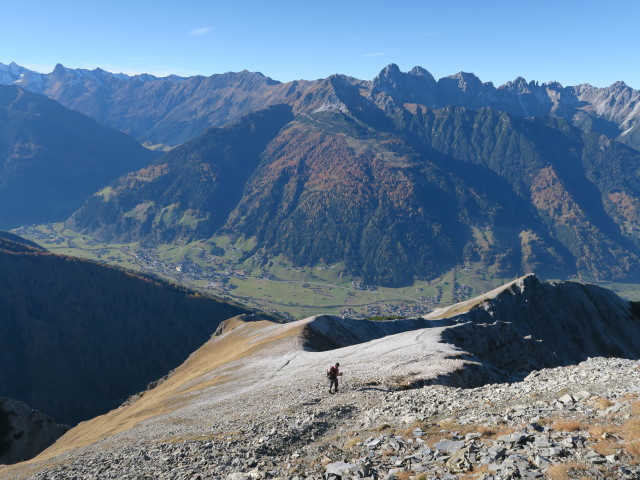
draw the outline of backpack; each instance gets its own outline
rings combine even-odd
[[[332,366],[327,369],[327,377],[330,378],[336,377],[336,370],[335,366]]]

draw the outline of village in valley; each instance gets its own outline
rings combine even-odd
[[[336,274],[337,265],[320,265],[313,268],[294,266],[280,258],[270,259],[257,252],[249,253],[239,244],[231,242],[216,244],[205,242],[169,249],[160,247],[146,248],[136,244],[109,245],[70,231],[57,224],[21,227],[16,233],[32,240],[54,252],[87,258],[136,271],[196,289],[202,293],[263,310],[290,320],[301,318],[310,313],[329,313],[351,318],[390,318],[413,317],[423,315],[440,306],[464,300],[476,294],[477,290],[466,284],[444,280],[438,283],[417,282],[411,287],[395,289],[370,285],[357,278],[346,279],[342,273]]]

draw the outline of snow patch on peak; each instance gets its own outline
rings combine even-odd
[[[333,102],[324,103],[313,112],[318,113],[326,111],[339,111],[343,113],[348,113],[348,109],[346,105],[342,102],[338,101],[331,101]]]
[[[30,71],[27,69],[18,65],[13,62],[7,65],[0,63],[0,84],[5,85],[10,85],[18,80],[24,75]]]

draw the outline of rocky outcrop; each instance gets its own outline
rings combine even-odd
[[[32,409],[23,402],[0,397],[0,464],[12,464],[32,458],[51,445],[68,430],[68,426],[58,424],[49,417],[38,411]]]
[[[454,308],[436,311],[425,318],[447,318],[457,323],[455,328],[446,329],[443,333],[443,339],[476,356],[485,364],[495,367],[507,378],[514,375],[525,375],[536,369],[574,364],[595,356],[602,356],[640,359],[640,316],[634,304],[623,300],[611,291],[597,286],[575,282],[543,283],[534,275],[528,275],[498,290],[488,297],[472,300],[477,305],[458,315]]]

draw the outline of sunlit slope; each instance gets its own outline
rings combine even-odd
[[[121,433],[167,437],[175,422],[182,422],[181,432],[186,435],[199,433],[198,419],[203,419],[213,414],[226,401],[245,402],[244,393],[269,388],[269,384],[294,383],[303,376],[323,374],[325,368],[336,358],[348,365],[350,374],[357,371],[360,380],[367,376],[375,376],[388,369],[399,371],[396,366],[409,359],[417,361],[430,359],[429,364],[413,364],[412,369],[429,376],[459,368],[461,362],[453,360],[443,361],[444,357],[454,353],[448,345],[438,344],[440,328],[421,330],[427,323],[420,319],[395,322],[375,322],[348,320],[328,316],[314,317],[287,324],[280,324],[243,315],[224,322],[208,342],[195,352],[163,382],[131,403],[104,415],[78,425],[36,459],[43,460],[78,447],[86,446]],[[371,369],[370,364],[380,357],[385,357],[386,367]],[[431,354],[437,354],[439,360],[434,362]]]

